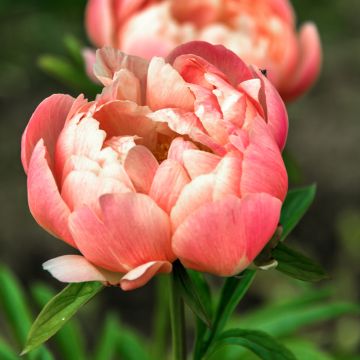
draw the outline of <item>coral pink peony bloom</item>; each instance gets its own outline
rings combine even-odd
[[[319,73],[321,62],[321,45],[316,26],[310,22],[303,24],[298,35],[295,26],[295,19],[291,5],[288,0],[167,0],[158,1],[89,0],[86,13],[86,26],[89,37],[97,47],[108,46],[116,47],[127,53],[144,57],[149,59],[153,56],[166,56],[174,47],[192,40],[201,40],[216,44],[221,44],[232,50],[249,64],[268,70],[268,76],[285,100],[291,100],[305,92],[315,81]]]
[[[66,95],[52,95],[40,104],[30,120],[22,138],[22,162],[28,177],[28,199],[31,212],[39,224],[51,233],[79,250],[82,255],[67,255],[49,261],[43,266],[61,281],[74,282],[96,280],[117,284],[126,290],[141,286],[157,273],[171,271],[171,262],[178,258],[188,267],[224,276],[236,274],[250,264],[272,236],[278,224],[281,205],[287,191],[287,176],[280,150],[284,146],[287,130],[287,117],[283,102],[273,87],[262,74],[246,66],[235,54],[222,47],[196,41],[179,47],[166,59],[155,57],[148,61],[107,47],[98,51],[95,73],[105,87],[95,101],[89,102],[81,97],[75,99]]]

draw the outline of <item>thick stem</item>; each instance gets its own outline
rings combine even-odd
[[[173,274],[172,273],[170,284],[170,312],[172,333],[173,353],[173,360],[186,360],[186,341],[185,324],[185,320],[184,303],[180,293],[179,289],[176,284]]]
[[[165,275],[160,275],[156,277],[157,282],[156,285],[156,297],[154,323],[153,333],[154,333],[152,353],[154,359],[161,359],[165,358],[167,340],[168,334],[169,320],[167,311],[163,310],[168,308],[169,300],[168,288],[169,286],[170,280],[169,276]]]

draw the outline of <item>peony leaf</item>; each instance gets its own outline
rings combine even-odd
[[[306,187],[295,189],[289,191],[285,200],[283,204],[281,213],[280,222],[283,228],[283,230],[280,241],[283,241],[295,227],[306,212],[312,203],[315,197],[316,189],[316,185],[314,184]]]
[[[227,278],[223,287],[222,288],[219,301],[217,305],[212,328],[204,335],[203,343],[201,347],[198,344],[199,351],[194,355],[198,355],[197,359],[202,357],[201,356],[209,347],[216,336],[224,327],[239,303],[246,293],[252,282],[255,276],[256,270],[248,269],[239,274],[239,276]]]
[[[190,308],[196,316],[200,319],[209,327],[211,326],[211,317],[207,310],[205,305],[202,301],[203,295],[200,295],[200,288],[196,286],[195,282],[191,278],[182,264],[177,260],[173,265],[174,278],[175,284],[178,288],[185,302]]]
[[[73,283],[69,285],[47,303],[31,327],[22,355],[36,348],[47,340],[60,330],[65,323],[86,303],[102,289],[103,285],[99,282],[85,282],[81,283]]]
[[[232,329],[224,332],[218,336],[213,344],[209,349],[208,355],[205,359],[210,359],[212,355],[226,345],[238,345],[246,348],[258,356],[261,360],[297,360],[293,353],[275,339],[266,333],[261,331],[255,330]]]
[[[78,322],[77,324],[74,319],[72,321],[64,325],[58,333],[54,337],[54,341],[56,344],[62,359],[63,358],[69,360],[82,360],[86,359],[85,351],[84,346],[84,340],[82,337],[82,330],[81,332]],[[39,284],[32,285],[31,288],[32,295],[37,304],[40,308],[44,307],[55,295],[53,290],[43,284],[37,283]]]
[[[293,278],[305,281],[314,282],[322,280],[328,278],[328,276],[321,266],[309,258],[298,252],[288,247],[282,243],[279,243],[276,248],[272,249],[272,255],[274,259],[279,263],[275,269]]]

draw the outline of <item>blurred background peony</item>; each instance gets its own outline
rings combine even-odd
[[[339,1],[335,0],[293,0],[298,25],[310,20],[315,22],[322,39],[324,61],[322,75],[312,90],[303,97],[289,106],[290,128],[287,147],[299,166],[294,169],[293,184],[299,185],[315,182],[319,185],[315,204],[288,241],[318,258],[332,276],[332,282],[319,285],[335,287],[335,298],[359,301],[360,223],[360,171],[359,162],[360,124],[357,111],[360,88],[360,25],[359,21],[360,5],[358,0]],[[1,112],[0,147],[1,178],[0,191],[1,210],[0,227],[0,261],[14,270],[26,287],[36,279],[51,283],[57,289],[63,287],[42,270],[41,264],[48,259],[66,253],[68,247],[59,241],[55,241],[36,224],[28,210],[26,195],[26,178],[20,163],[20,138],[30,116],[42,99],[53,93],[64,92],[76,96],[79,91],[70,86],[62,85],[48,77],[38,66],[37,60],[41,54],[51,53],[64,57],[68,56],[63,45],[64,35],[71,34],[77,37],[84,46],[90,46],[84,28],[84,16],[85,0],[46,1],[42,0],[1,0],[0,7],[1,54],[0,99]],[[124,293],[117,289],[109,289],[98,298],[102,307],[109,306],[120,312],[121,317],[148,335],[151,330],[150,322],[145,321],[153,310],[151,300],[155,284],[150,285],[131,293]],[[335,323],[307,331],[306,336],[316,338],[326,348],[342,354],[355,352],[359,345],[360,333],[360,324],[349,317]],[[299,295],[303,290],[298,284],[276,273],[266,273],[258,277],[245,306],[251,307],[257,304]],[[92,97],[94,90],[90,85],[86,90],[85,94]],[[93,319],[89,313],[84,324],[92,324]],[[102,317],[94,311],[92,317]]]
[[[253,64],[267,71],[269,79],[274,83],[285,100],[295,99],[310,87],[317,79],[321,65],[321,45],[316,25],[310,22],[302,23],[298,34],[296,28],[296,16],[289,0],[173,0],[151,1],[139,0],[135,1],[111,0],[89,0],[86,9],[86,29],[89,37],[96,47],[108,46],[117,47],[125,52],[148,58],[154,56],[164,56],[178,45],[195,39],[223,45],[233,51],[249,64]]]

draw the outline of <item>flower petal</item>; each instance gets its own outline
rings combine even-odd
[[[288,117],[285,105],[277,90],[270,82],[261,72],[254,70],[254,74],[261,80],[262,86],[259,95],[259,101],[263,108],[265,114],[265,118],[272,133],[281,151],[284,147],[286,142],[288,130]]]
[[[88,35],[91,40],[97,47],[101,47],[105,45],[112,45],[112,34],[114,30],[115,26],[113,19],[112,12],[112,0],[89,0],[86,7],[85,18],[86,28]]]
[[[243,170],[240,187],[242,196],[248,193],[259,193],[264,192],[272,195],[283,201],[287,192],[288,182],[287,175],[284,163],[282,159],[280,151],[265,123],[261,118],[256,118],[250,134],[249,144],[245,150],[243,161]]]
[[[156,159],[152,153],[145,147],[141,145],[137,145],[129,150],[125,159],[124,166],[126,171],[134,185],[137,191],[144,193],[149,193],[154,177],[159,165]]]
[[[211,153],[205,151],[197,150],[186,150],[183,155],[184,165],[191,178],[193,179],[199,176],[212,172],[220,161],[221,157]]]
[[[266,194],[252,194],[241,200],[234,196],[230,196],[220,201],[204,205],[186,219],[177,229],[173,237],[173,250],[184,265],[195,270],[206,272],[222,276],[231,276],[238,273],[248,266],[269,240],[275,231],[279,221],[281,201]]]
[[[105,47],[96,51],[96,60],[94,68],[94,72],[97,77],[105,86],[111,84],[114,77],[115,73],[122,69],[126,69],[133,73],[140,81],[143,89],[145,89],[146,77],[147,72],[148,68],[148,61],[142,58],[136,56],[128,55],[116,49],[108,47]]]
[[[120,287],[125,291],[133,290],[140,287],[144,286],[149,280],[158,273],[170,273],[172,269],[171,263],[166,261],[152,261],[139,266],[130,271],[124,275],[120,282]]]
[[[177,137],[171,142],[170,147],[168,151],[168,159],[176,160],[176,161],[182,165],[183,165],[183,156],[185,151],[190,150],[194,150],[198,149],[196,145],[192,142],[190,141],[186,141],[181,137]]]
[[[175,258],[171,250],[170,235],[170,224],[168,215],[149,197],[142,194],[127,193],[121,194],[104,195],[99,199],[102,212],[102,218],[97,217],[92,209],[86,207],[80,208],[71,215],[69,224],[76,243],[79,249],[86,258],[94,264],[112,271],[125,272],[150,261],[171,261]]]
[[[322,54],[320,37],[316,26],[312,23],[306,23],[301,27],[299,35],[300,57],[299,64],[293,79],[290,84],[287,84],[287,87],[281,91],[283,98],[288,101],[292,100],[301,94],[313,85],[318,76],[320,71]]]
[[[149,194],[156,202],[162,209],[169,213],[176,202],[184,186],[190,182],[190,179],[182,165],[174,160],[168,159],[162,162],[155,175]]]
[[[185,54],[191,54],[196,55],[208,61],[225,74],[231,83],[235,86],[241,82],[253,78],[251,72],[245,63],[234,53],[221,45],[212,45],[206,42],[200,41],[193,41],[179,46],[172,51],[166,59],[170,63],[172,64],[178,56]]]
[[[50,166],[52,167],[55,145],[58,137],[64,125],[67,116],[75,99],[68,95],[59,94],[55,94],[42,101],[33,114],[22,136],[21,151],[21,156],[22,162],[25,172],[27,172],[33,149],[40,139],[43,139],[45,147],[46,147],[50,158]]]
[[[212,197],[215,180],[213,173],[208,175],[203,175],[196,178],[191,182],[185,186],[171,212],[171,218],[173,229],[175,229],[193,212],[204,204],[212,201]]]
[[[68,218],[70,214],[69,209],[61,197],[56,183],[47,161],[48,155],[43,140],[39,140],[32,153],[28,170],[27,186],[28,188],[28,199],[30,211],[39,225],[55,236],[63,240],[72,246],[76,246],[68,228]]]
[[[109,270],[102,269],[94,265],[84,257],[79,255],[66,255],[57,257],[47,261],[43,264],[43,269],[50,272],[53,277],[62,282],[70,283],[74,283],[92,281],[99,281],[111,284],[112,285],[119,284],[122,274],[108,271]]]
[[[180,75],[170,64],[166,64],[163,58],[155,57],[150,61],[148,72],[147,83],[147,94],[146,92],[147,103],[152,110],[156,110],[166,108],[179,108],[185,110],[191,111],[193,108],[194,97],[191,92],[188,86]]]

